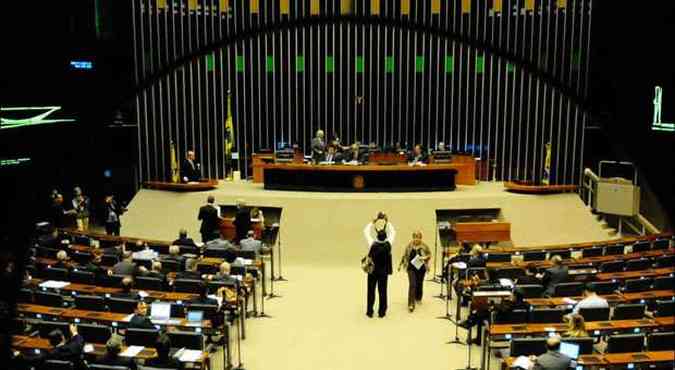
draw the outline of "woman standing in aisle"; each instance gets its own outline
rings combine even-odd
[[[409,284],[408,295],[408,307],[410,312],[414,312],[415,304],[421,302],[423,294],[424,276],[428,269],[429,262],[431,257],[431,253],[430,249],[422,240],[422,234],[419,230],[412,234],[412,240],[407,246],[402,256],[398,269],[400,271],[402,267],[406,267],[406,271],[408,275]]]

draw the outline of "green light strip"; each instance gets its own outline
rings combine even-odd
[[[45,110],[45,112],[36,115],[29,118],[16,119],[4,118],[0,118],[0,129],[6,129],[54,123],[69,122],[73,122],[76,120],[67,118],[59,119],[47,119],[48,116],[62,108],[59,106],[46,106],[42,107],[0,107],[0,112],[7,111],[24,111]]]

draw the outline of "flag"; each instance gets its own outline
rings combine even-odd
[[[198,4],[198,0],[188,0],[188,9],[191,10],[197,10]]]
[[[434,14],[440,14],[441,10],[441,1],[439,0],[431,0],[431,13]]]
[[[567,4],[567,0],[557,0],[557,4],[558,8],[566,8]]]
[[[311,0],[310,5],[310,14],[313,15],[319,15],[320,13],[320,0]]]
[[[471,0],[462,0],[461,4],[461,8],[462,14],[467,14],[471,13]]]
[[[305,70],[305,62],[304,55],[297,55],[295,61],[295,68],[296,72],[304,72]]]
[[[452,73],[454,70],[454,60],[452,55],[446,55],[444,65],[445,73]]]
[[[250,13],[253,14],[258,14],[259,12],[259,0],[250,0]]]
[[[401,15],[409,15],[410,13],[410,0],[400,0],[400,9]]]
[[[357,73],[363,73],[365,68],[365,65],[363,56],[356,56],[355,63],[355,68]]]
[[[420,73],[424,72],[425,66],[425,57],[423,56],[416,56],[415,59],[415,71],[416,73]]]
[[[484,56],[478,55],[477,54],[475,61],[475,65],[476,73],[480,73],[478,74],[484,73],[485,66],[484,61]]]
[[[532,10],[534,10],[535,6],[535,0],[525,0],[525,8],[527,11]]]
[[[280,0],[279,6],[280,8],[280,14],[285,15],[283,14],[287,15],[289,14],[290,8],[289,0]]]
[[[225,167],[226,173],[226,178],[231,179],[233,178],[233,173],[232,168],[227,167],[231,165],[232,157],[232,150],[234,146],[234,133],[232,113],[231,104],[231,96],[228,92],[227,101],[227,117],[225,121],[225,151],[226,163]]]
[[[219,0],[219,9],[220,13],[224,13],[228,12],[229,8],[229,0]]]
[[[174,142],[173,139],[170,143],[170,150],[171,172],[171,180],[174,184],[179,182],[179,167],[177,159],[176,151],[176,147]]]
[[[379,15],[380,13],[380,0],[371,0],[370,3],[371,4],[370,9],[370,14],[373,15]]]
[[[395,64],[394,57],[392,56],[386,56],[385,59],[385,73],[393,73],[394,71]]]
[[[545,145],[546,153],[544,167],[544,172],[542,180],[542,184],[545,185],[549,185],[550,179],[551,156],[551,144],[550,142]]]
[[[325,63],[325,72],[328,73],[333,73],[335,69],[335,61],[333,56],[326,56]]]
[[[166,0],[157,0],[156,3],[157,10],[158,9],[165,9],[166,7]]]
[[[350,14],[352,13],[353,5],[353,0],[340,0],[340,14]]]
[[[502,10],[502,0],[493,0],[493,11],[496,12],[501,12]]]

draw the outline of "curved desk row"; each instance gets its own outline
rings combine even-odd
[[[214,179],[205,179],[198,182],[180,183],[167,182],[157,181],[146,181],[144,184],[146,188],[150,189],[171,191],[180,192],[191,192],[212,190],[218,187],[218,181]]]

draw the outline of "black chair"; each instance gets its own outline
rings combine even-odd
[[[93,272],[78,270],[74,270],[70,272],[70,276],[69,280],[73,283],[86,284],[96,284],[95,275]]]
[[[49,333],[55,330],[60,330],[63,335],[68,339],[71,335],[69,328],[69,323],[61,321],[40,321],[36,324],[38,332],[39,337],[43,338],[47,338]]]
[[[642,278],[640,279],[633,279],[625,281],[623,291],[626,292],[643,292],[651,289],[653,282],[653,278]]]
[[[78,332],[83,338],[86,343],[106,343],[109,338],[111,334],[111,327],[103,325],[93,324],[78,324],[77,326]]]
[[[645,315],[645,310],[646,308],[645,304],[619,304],[614,307],[612,315],[612,320],[619,320],[642,319]]]
[[[185,317],[185,306],[181,303],[183,302],[179,303],[175,302],[176,303],[171,303],[170,313],[170,317],[173,318]]]
[[[625,250],[625,248],[623,244],[618,244],[614,245],[610,245],[605,247],[605,255],[623,255]]]
[[[255,251],[245,250],[247,251],[236,251],[235,255],[238,257],[249,260],[255,260],[257,256],[256,255]],[[507,262],[510,262],[510,258],[509,261]]]
[[[610,335],[607,339],[607,346],[604,353],[617,353],[638,352],[642,352],[644,349],[645,334],[622,334],[620,335]]]
[[[657,257],[654,261],[657,268],[670,267],[674,267],[675,265],[675,255],[669,255],[667,256],[661,256]]]
[[[217,265],[209,264],[199,264],[197,267],[198,272],[202,274],[215,274],[219,271],[219,267]]]
[[[109,365],[93,364],[89,364],[88,367],[89,370],[130,370],[130,368],[125,366],[113,366]]]
[[[635,242],[637,243],[633,244],[632,249],[633,252],[643,252],[647,251],[651,249],[651,246],[649,242],[647,241],[644,241],[640,242]]]
[[[61,268],[49,267],[44,270],[43,275],[46,280],[68,281],[68,270],[64,268]]]
[[[215,315],[218,310],[218,306],[216,305],[196,303],[186,303],[184,307],[186,312],[191,311],[202,311],[204,319],[207,320],[211,319]]]
[[[526,298],[539,298],[543,295],[544,287],[541,285],[530,284],[527,284],[523,285],[516,285],[515,288],[520,291],[521,291],[525,299]]]
[[[106,311],[107,309],[105,304],[105,300],[102,296],[88,295],[76,295],[74,299],[76,308],[79,309],[97,311]]]
[[[644,258],[640,258],[642,259],[637,259],[626,261],[625,266],[625,270],[628,271],[635,271],[648,269],[652,266],[652,262],[650,259]]]
[[[17,296],[17,302],[20,303],[32,303],[33,301],[33,292],[31,289],[25,288],[21,288],[18,295]]]
[[[178,272],[182,270],[182,266],[181,266],[180,262],[179,262],[175,260],[170,260],[166,259],[168,260],[163,260],[161,261],[162,265],[162,272],[165,273],[174,272]]]
[[[209,281],[207,285],[209,294],[215,294],[219,288],[224,287],[235,289],[237,288],[237,284],[235,282],[213,281]]]
[[[675,332],[662,332],[658,333],[652,333],[647,336],[647,351],[672,351],[675,345]]]
[[[183,348],[202,351],[204,347],[204,338],[201,333],[182,331],[173,331],[169,333],[171,346],[175,348]]]
[[[246,267],[241,265],[231,265],[230,273],[231,275],[240,276],[244,276],[246,273]]]
[[[499,314],[495,316],[495,324],[514,324],[523,323],[527,322],[528,318],[528,310],[517,309],[519,310],[512,310],[505,314]]]
[[[153,329],[127,328],[125,336],[125,342],[127,346],[135,345],[146,346],[149,344],[154,344],[159,336],[159,330]]]
[[[590,285],[594,286],[595,290],[598,295],[606,295],[615,293],[616,291],[620,289],[620,282],[616,281],[606,281],[602,282],[591,282]]]
[[[575,344],[579,346],[579,354],[584,355],[593,354],[594,337],[574,337],[576,338],[569,337],[565,337],[567,338],[562,338],[562,342],[568,343]]]
[[[491,282],[497,282],[501,279],[508,279],[514,282],[517,278],[525,275],[525,271],[521,268],[517,267],[506,267],[504,268],[492,269],[492,268],[488,270],[488,274]]]
[[[670,248],[669,247],[669,242],[671,242],[667,239],[659,239],[652,242],[652,249],[657,250],[661,250]]]
[[[530,311],[529,323],[562,323],[565,310],[560,308],[536,308]]]
[[[547,256],[547,252],[545,251],[534,251],[532,252],[527,252],[523,253],[523,261],[527,262],[532,261],[543,261],[545,260]]]
[[[35,304],[40,305],[55,307],[64,307],[64,302],[63,298],[60,294],[51,292],[39,291],[35,291],[33,297]]]
[[[230,253],[231,252],[228,252],[226,248],[214,247],[207,247],[204,251],[204,257],[208,257],[223,258],[227,257]]]
[[[91,253],[87,252],[84,252],[76,251],[71,256],[72,260],[81,265],[85,265],[91,261],[92,257]]]
[[[107,287],[113,287],[117,288],[121,286],[122,279],[126,276],[122,275],[114,275],[100,274],[97,278],[97,285],[101,285]]]
[[[605,307],[603,308],[579,308],[579,314],[583,317],[585,321],[605,321],[609,320],[610,314],[610,307]]]
[[[580,283],[571,282],[569,283],[565,283],[557,284],[554,288],[554,292],[553,296],[558,297],[570,297],[581,296],[583,292],[584,284]]]
[[[557,255],[561,257],[563,259],[570,259],[571,257],[571,250],[559,250],[555,251],[550,251],[549,254],[551,257]]]
[[[150,270],[152,265],[152,260],[146,259],[133,259],[133,264],[134,262],[137,266],[138,267],[144,267],[148,270]]]
[[[90,238],[86,236],[78,235],[76,235],[72,237],[73,241],[73,244],[86,246],[90,246],[91,244],[91,238]]]
[[[510,355],[513,357],[534,355],[537,356],[542,354],[547,351],[546,346],[546,342],[547,338],[513,338],[511,341]]]
[[[176,292],[191,293],[195,293],[199,292],[201,288],[202,280],[182,279],[176,279],[174,282],[174,289]]]
[[[624,269],[624,262],[622,261],[614,261],[612,262],[606,262],[601,264],[599,268],[599,272],[606,273],[618,272],[622,272]]]
[[[654,290],[669,290],[673,289],[674,286],[675,288],[675,276],[661,276],[663,277],[658,277],[654,278],[653,287]]]
[[[119,262],[119,256],[115,255],[103,254],[101,258],[101,265],[104,266],[113,266],[117,263]]]
[[[497,262],[511,262],[511,254],[509,253],[487,253],[487,261],[488,263]]]
[[[199,254],[199,250],[197,247],[193,246],[186,246],[180,245],[182,246],[179,246],[181,255],[190,254],[198,255]]]
[[[135,288],[141,290],[151,290],[160,291],[164,289],[164,282],[162,279],[150,277],[135,277]]]
[[[582,250],[582,256],[583,258],[594,257],[602,256],[603,254],[603,248],[601,247],[594,247],[590,248],[586,248]]]
[[[111,312],[124,313],[131,314],[129,313],[134,313],[138,303],[136,300],[132,299],[118,298],[112,297],[108,299],[108,306]]]
[[[53,360],[48,360],[44,361],[40,367],[41,370],[73,370],[74,366],[73,362],[69,361],[57,360],[51,359]]]
[[[657,300],[655,309],[654,316],[659,317],[667,317],[675,315],[675,301],[671,299],[672,300]]]

